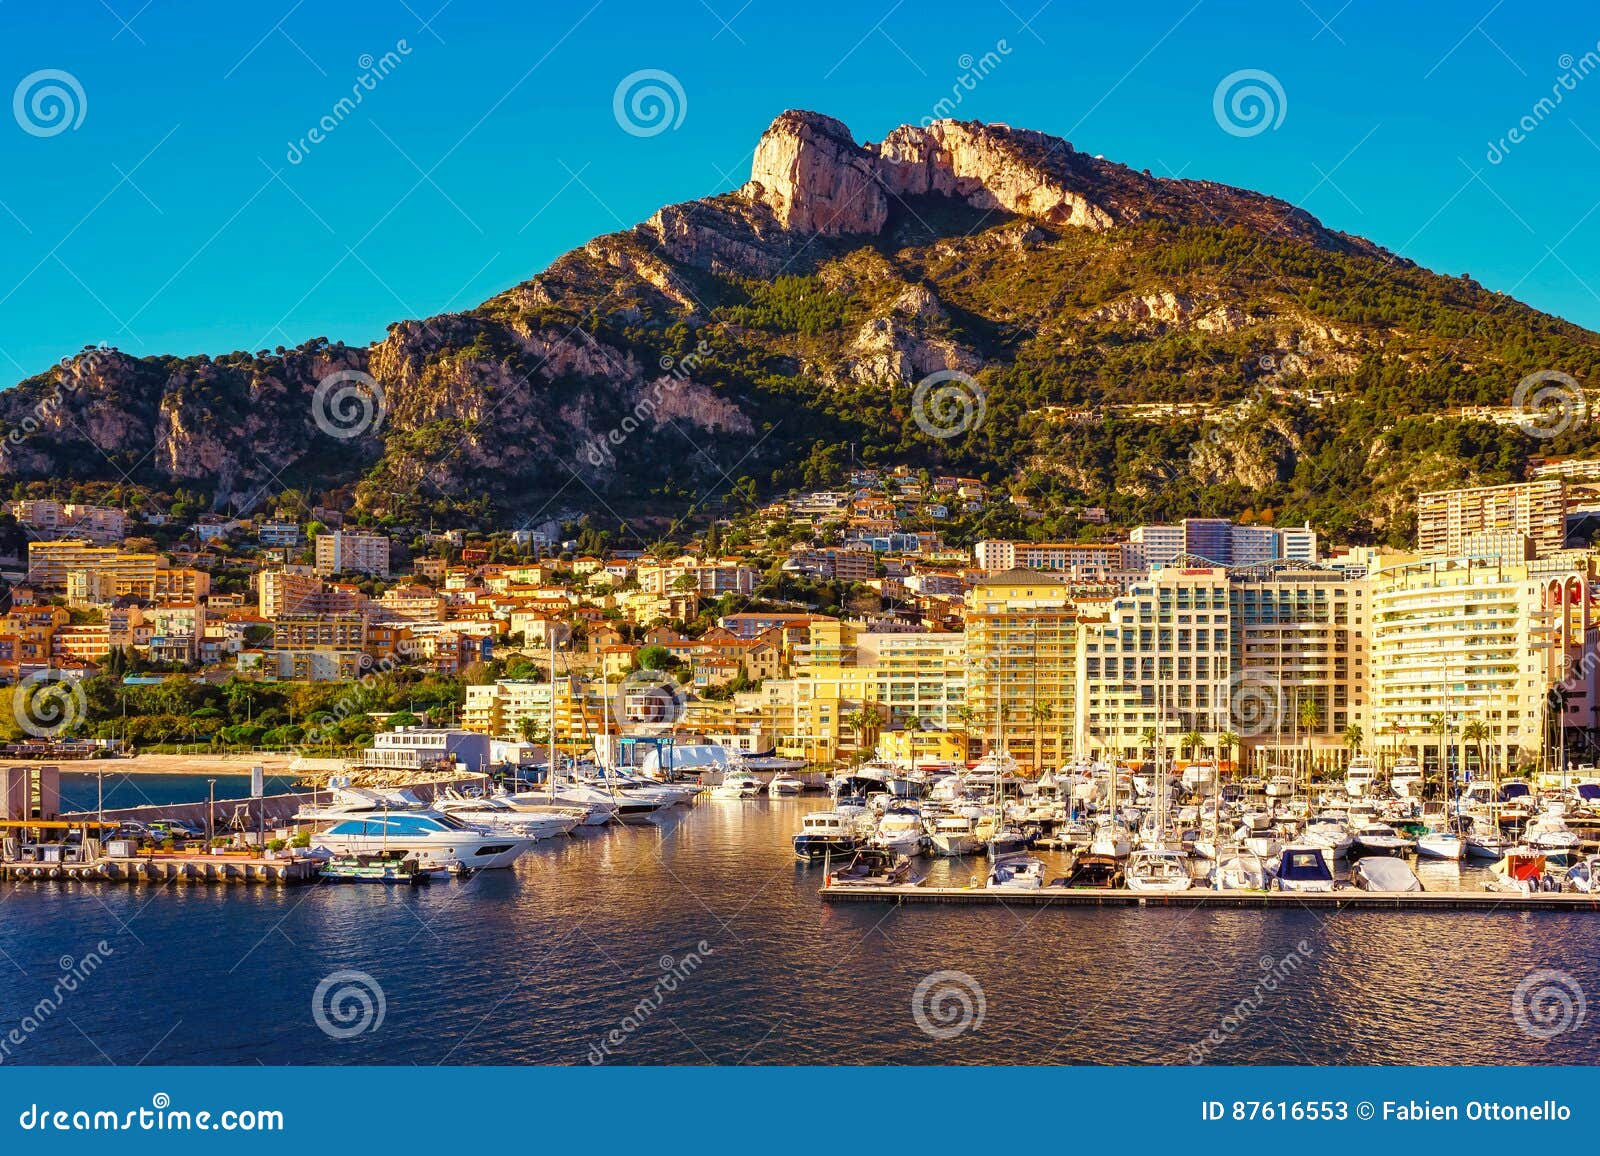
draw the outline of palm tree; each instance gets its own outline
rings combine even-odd
[[[1144,748],[1150,749],[1156,762],[1159,762],[1159,753],[1155,749],[1158,733],[1154,727],[1147,727],[1141,734],[1141,740]]]
[[[961,750],[963,764],[970,756],[970,733],[971,725],[977,716],[975,710],[970,706],[963,704],[953,711],[954,717],[960,722],[963,741]]]
[[[1217,744],[1220,755],[1232,765],[1233,760],[1230,752],[1236,750],[1240,744],[1240,738],[1237,733],[1230,731],[1224,731],[1219,734]]]
[[[841,722],[855,732],[857,740],[857,754],[863,753],[867,744],[867,737],[873,716],[869,716],[866,710],[862,709],[849,712],[843,718]]]
[[[1041,773],[1042,757],[1042,725],[1052,717],[1053,709],[1049,703],[1035,702],[1030,712],[1033,723],[1035,755],[1033,771],[1035,777]]]
[[[1364,731],[1360,725],[1352,723],[1347,725],[1343,733],[1344,743],[1352,756],[1360,751],[1364,742]]]
[[[1491,737],[1491,731],[1487,724],[1481,720],[1475,720],[1465,725],[1462,731],[1462,739],[1476,747],[1478,768],[1481,774],[1484,767],[1484,745]]]
[[[1307,777],[1308,794],[1312,775],[1312,763],[1313,753],[1312,744],[1313,732],[1319,727],[1321,719],[1321,710],[1314,697],[1307,697],[1299,702],[1297,709],[1297,719],[1306,737]]]
[[[1197,730],[1192,729],[1183,735],[1181,741],[1183,749],[1188,753],[1190,758],[1197,758],[1201,752],[1205,737]]]

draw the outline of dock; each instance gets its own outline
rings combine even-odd
[[[1016,907],[1139,907],[1314,910],[1383,910],[1558,911],[1600,914],[1600,895],[1553,892],[1526,895],[1478,890],[1383,893],[1352,889],[1329,892],[1255,892],[1194,889],[1177,892],[1139,892],[1126,889],[1089,889],[1043,888],[1036,890],[992,890],[970,887],[931,887],[918,885],[864,886],[833,883],[820,888],[823,901],[837,903],[956,904]]]
[[[321,875],[319,865],[311,859],[268,859],[233,855],[162,855],[131,858],[101,858],[92,862],[0,862],[0,878],[20,882],[77,882],[166,885],[171,884],[268,884],[288,886],[316,883]]]

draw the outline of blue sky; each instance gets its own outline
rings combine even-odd
[[[107,342],[134,353],[223,352],[291,344],[317,335],[363,344],[394,319],[470,307],[595,235],[632,225],[660,205],[726,190],[744,181],[758,133],[784,107],[814,108],[842,118],[863,141],[925,117],[958,86],[969,58],[998,60],[963,96],[956,114],[1041,129],[1136,168],[1261,188],[1444,273],[1463,273],[1593,329],[1600,319],[1600,67],[1594,68],[1600,11],[1559,3],[1528,10],[1490,0],[1427,4],[1369,0],[1289,0],[1269,6],[1206,0],[1130,5],[1034,0],[876,0],[796,6],[789,0],[450,2],[95,0],[29,4],[0,4],[0,94],[13,94],[12,116],[0,116],[0,381],[11,382],[88,343]],[[618,82],[641,69],[668,72],[682,91],[681,122],[651,136],[624,132],[612,110]],[[1269,73],[1282,93],[1281,122],[1251,136],[1225,131],[1213,111],[1219,81],[1243,69]],[[54,84],[75,108],[68,128],[28,97]],[[327,115],[336,123],[320,142],[293,149]],[[358,108],[333,111],[368,76]]]

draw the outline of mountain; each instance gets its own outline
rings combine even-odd
[[[1101,504],[1122,521],[1267,508],[1356,539],[1405,536],[1408,500],[1419,486],[1516,479],[1532,456],[1594,449],[1592,427],[1580,420],[1550,439],[1455,415],[1461,405],[1505,406],[1526,374],[1555,369],[1587,382],[1600,364],[1600,336],[1461,278],[1437,275],[1270,196],[1206,181],[1162,179],[1086,153],[1042,133],[968,121],[902,127],[864,146],[835,118],[792,110],[774,120],[755,151],[750,182],[728,194],[666,207],[632,229],[599,237],[473,310],[393,323],[384,339],[362,350],[319,338],[289,350],[141,359],[90,349],[0,395],[0,477],[131,483],[246,506],[289,486],[346,499],[378,520],[518,518],[581,509],[605,525],[721,507],[728,494],[834,481],[851,459],[977,472],[1029,496],[1035,509]]]

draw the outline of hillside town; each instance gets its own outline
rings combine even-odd
[[[1191,759],[1336,767],[1354,750],[1410,755],[1431,766],[1470,746],[1474,765],[1525,770],[1586,747],[1599,726],[1591,606],[1600,581],[1600,553],[1587,546],[1600,463],[1548,463],[1527,483],[1420,494],[1415,551],[1326,546],[1312,527],[1206,517],[1116,530],[1096,508],[1074,510],[1080,541],[980,538],[964,549],[947,545],[941,524],[1000,505],[1028,520],[1028,503],[972,479],[901,470],[855,470],[846,487],[795,494],[712,524],[684,545],[587,550],[557,522],[505,533],[428,532],[406,542],[323,509],[248,518],[201,517],[187,525],[94,504],[22,496],[5,505],[27,542],[0,627],[0,678],[15,685],[115,674],[125,683],[335,684],[400,670],[460,682],[460,701],[408,721],[523,743],[531,760],[544,748],[580,754],[620,729],[694,734],[743,753],[772,752],[823,767],[876,755],[896,761],[971,761],[1001,750],[1031,774],[1082,758],[1141,759],[1158,744]]]

